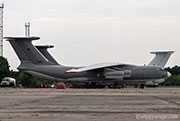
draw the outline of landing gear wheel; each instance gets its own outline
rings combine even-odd
[[[140,87],[142,89],[144,89],[144,84],[141,84]]]
[[[118,88],[118,84],[119,86],[118,82],[114,82],[113,86],[114,88]]]
[[[122,89],[126,88],[126,84],[122,84],[121,87]]]
[[[134,86],[135,88],[139,88],[137,87],[140,85],[136,84]]]

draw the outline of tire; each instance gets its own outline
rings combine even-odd
[[[14,87],[16,85],[14,83],[10,83],[9,85],[10,87]]]
[[[144,84],[141,84],[140,87],[142,89],[144,89]]]

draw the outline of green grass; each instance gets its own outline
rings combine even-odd
[[[32,116],[39,116],[39,114],[32,114]]]

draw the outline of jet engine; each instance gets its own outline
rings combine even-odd
[[[125,70],[124,73],[124,78],[130,78],[131,76],[131,71],[129,70]]]
[[[111,79],[122,79],[124,76],[124,71],[116,71],[114,72],[108,72],[105,74],[104,75],[106,78]]]
[[[131,71],[127,70],[123,71],[120,71],[108,72],[104,74],[105,77],[109,79],[120,79],[127,78],[131,77]]]

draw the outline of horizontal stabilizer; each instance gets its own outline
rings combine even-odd
[[[172,53],[173,55],[174,51],[162,51],[158,52],[154,51],[156,52],[151,52],[151,54],[155,54],[155,56],[152,61],[147,65],[151,66],[155,66],[159,67],[164,68],[167,62],[171,55]]]
[[[40,48],[44,48],[48,49],[49,48],[53,48],[55,46],[51,45],[35,45],[35,47]]]
[[[27,40],[28,41],[29,40],[30,41],[35,40],[39,40],[41,38],[39,37],[4,37],[4,39],[8,40],[6,41],[17,40],[24,40],[22,41]]]

